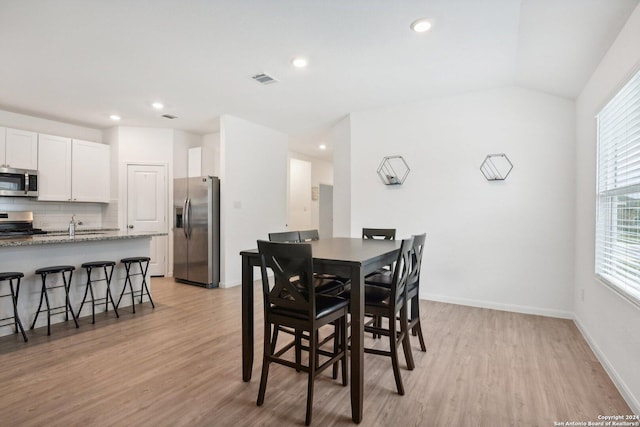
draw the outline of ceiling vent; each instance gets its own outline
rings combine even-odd
[[[264,73],[260,73],[262,74],[257,74],[251,77],[255,81],[264,85],[272,84],[273,83],[277,83],[276,79]]]
[[[172,115],[168,114],[165,114],[161,116],[168,119],[171,119],[172,120],[177,118],[177,116]]]

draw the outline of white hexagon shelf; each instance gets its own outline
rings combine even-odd
[[[397,155],[395,156],[388,156],[384,157],[377,171],[377,174],[385,185],[399,185],[403,184],[410,170],[408,165],[402,156]]]
[[[505,180],[513,168],[513,165],[504,153],[497,154],[488,154],[480,166],[480,169],[486,179],[490,181],[501,180]]]

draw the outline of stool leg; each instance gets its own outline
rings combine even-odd
[[[41,310],[42,305],[44,296],[46,292],[45,282],[44,275],[42,275],[42,287],[40,301],[37,311],[32,324],[30,328],[32,330],[34,329],[38,316]]]
[[[85,293],[83,297],[82,301],[79,308],[77,312],[79,317],[80,315],[87,297],[90,284],[90,268],[87,268],[87,285],[85,289]]]
[[[18,333],[18,327],[26,343],[28,340],[18,314],[17,308],[17,304],[19,292],[20,284],[20,278],[17,278],[17,282],[15,291],[14,293],[13,280],[9,280],[11,294],[13,303],[14,315],[14,323],[16,326],[16,333]]]
[[[92,311],[92,324],[95,324],[95,298],[91,280],[90,277],[91,273],[91,269],[88,269],[88,279],[87,286],[89,290],[91,295]]]
[[[48,335],[50,335],[50,305],[48,297],[48,294],[46,286],[46,274],[45,274],[43,275],[42,276],[43,285],[43,289],[47,310],[47,325]]]
[[[109,273],[107,276],[107,268],[105,265],[104,270],[106,282],[106,288],[107,293],[105,298],[105,302],[106,310],[108,310],[109,299],[111,300],[112,306],[116,315],[117,318],[119,318],[119,314],[112,295],[110,288],[113,273],[114,267],[112,265]]]
[[[68,280],[63,271],[62,274],[64,283],[64,287],[66,296],[66,304],[65,311],[70,311],[73,319],[77,329],[78,327],[79,329],[79,325],[76,317],[71,306],[69,295],[69,291],[71,283],[73,272],[69,270],[69,275]]]
[[[149,298],[153,308],[155,308],[155,305],[152,298],[146,283],[146,276],[149,266],[149,261],[146,261],[146,264],[144,270],[143,270],[142,266],[142,262],[140,262],[140,268],[142,275],[141,296],[141,302],[142,304],[143,293],[143,289],[147,291],[146,292]]]
[[[122,291],[119,298],[118,302],[115,307],[119,307],[122,298],[126,290],[127,284],[128,283],[131,290],[132,290],[131,284],[130,283],[131,279],[130,278],[129,271],[130,265],[127,263],[124,264],[126,272],[126,275]],[[133,311],[135,314],[135,306],[134,304]]]

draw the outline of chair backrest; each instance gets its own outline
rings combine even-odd
[[[317,229],[313,229],[315,230],[309,230],[299,231],[299,238],[301,242],[311,241],[315,241],[319,240],[319,233]]]
[[[313,278],[313,269],[311,245],[307,244],[286,243],[270,242],[258,240],[258,248],[261,259],[261,270],[265,313],[270,313],[274,307],[285,309],[308,315],[309,320],[315,318],[316,311],[315,306],[315,296]],[[271,283],[266,270],[271,269],[274,274],[273,283]]]
[[[395,240],[396,233],[396,229],[391,229],[369,228],[362,228],[362,239],[378,239],[391,240]]]
[[[411,253],[411,268],[407,282],[408,284],[419,283],[421,266],[422,262],[422,256],[425,242],[426,238],[426,233],[421,234],[413,236],[413,245]]]
[[[269,241],[273,242],[288,243],[296,243],[300,242],[300,239],[298,231],[286,231],[288,232],[283,232],[269,233]]]
[[[413,237],[402,240],[402,244],[395,265],[391,288],[390,303],[394,303],[395,311],[399,310],[406,302],[406,287],[408,283],[408,277],[411,266],[411,253],[413,245]]]

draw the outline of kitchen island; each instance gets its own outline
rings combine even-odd
[[[77,232],[73,238],[64,233],[57,233],[19,237],[0,238],[0,271],[15,271],[24,273],[20,288],[18,304],[19,315],[26,331],[29,327],[35,316],[40,299],[41,279],[34,271],[39,268],[58,265],[71,265],[76,267],[69,292],[71,304],[79,319],[91,315],[91,304],[85,303],[81,314],[77,312],[86,288],[86,271],[80,267],[84,262],[112,260],[116,262],[111,283],[111,290],[116,302],[122,290],[126,273],[124,267],[119,262],[122,258],[138,256],[150,256],[150,247],[151,237],[167,235],[165,233],[97,231]],[[49,295],[52,307],[64,305],[64,290],[55,288]],[[0,302],[0,317],[6,317],[12,313],[11,298],[2,298]],[[104,297],[106,286],[105,282],[98,282],[93,285],[97,298]],[[62,279],[58,273],[47,278],[47,285],[62,285]],[[0,327],[0,336],[11,334],[15,331],[12,326]],[[46,313],[42,313],[38,318],[36,329],[46,325]],[[51,320],[52,324],[65,321],[63,315],[52,315]],[[131,306],[131,297],[123,297],[120,307]],[[139,289],[141,277],[136,275],[133,281],[134,289]],[[102,271],[93,271],[92,279],[104,277]],[[102,312],[106,309],[104,305],[96,305],[96,313]],[[8,289],[8,283],[2,282],[0,293]],[[88,322],[84,318],[80,323],[81,327]],[[47,333],[45,329],[34,333]],[[148,276],[146,285],[150,286],[150,281]],[[68,327],[74,327],[71,320]]]

